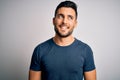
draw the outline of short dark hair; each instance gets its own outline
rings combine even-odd
[[[55,16],[56,16],[58,9],[62,7],[66,7],[71,8],[75,11],[76,15],[76,19],[78,14],[77,11],[77,7],[76,3],[75,3],[71,1],[64,1],[60,3],[57,7],[55,11],[54,17]]]

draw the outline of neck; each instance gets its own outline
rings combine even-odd
[[[62,46],[67,46],[73,43],[75,39],[72,35],[68,36],[69,37],[64,37],[64,38],[57,35],[55,35],[55,37],[53,39],[56,44]]]

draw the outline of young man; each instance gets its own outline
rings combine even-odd
[[[38,45],[35,49],[32,56],[30,68],[29,75],[29,80],[83,80],[83,76],[84,78],[84,80],[96,80],[96,71],[94,63],[93,54],[91,48],[86,44],[77,39],[72,36],[72,33],[77,24],[77,7],[75,3],[71,1],[63,1],[65,2],[61,2],[57,7],[55,11],[55,15],[53,19],[53,23],[54,27],[56,33],[54,37]]]

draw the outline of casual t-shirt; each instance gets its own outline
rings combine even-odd
[[[42,71],[42,80],[83,80],[83,73],[87,71],[90,71],[95,69],[94,61],[93,57],[93,53],[90,47],[86,44],[75,38],[74,42],[68,46],[60,46],[55,43],[52,38],[38,45],[35,49],[32,56],[31,62],[30,69],[36,71]]]

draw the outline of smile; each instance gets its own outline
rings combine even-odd
[[[66,25],[61,25],[60,28],[61,30],[65,30],[69,28],[70,27],[64,26]]]

